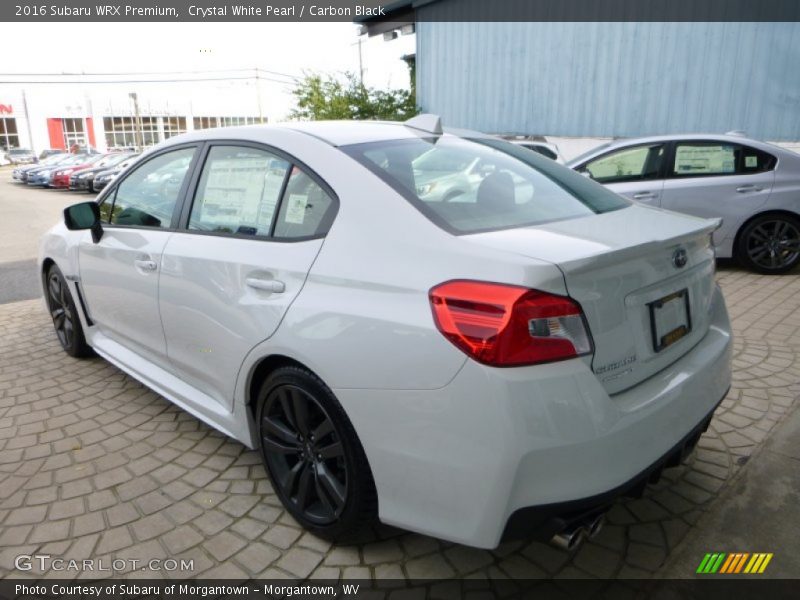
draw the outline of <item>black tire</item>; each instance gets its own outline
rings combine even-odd
[[[257,397],[257,419],[260,454],[275,491],[285,507],[300,524],[315,535],[331,541],[342,542],[355,539],[377,521],[377,498],[373,477],[362,446],[345,412],[329,388],[311,372],[296,366],[286,366],[277,369],[263,382]]]
[[[51,315],[57,337],[63,349],[71,356],[78,358],[91,356],[93,353],[90,346],[86,342],[79,316],[73,298],[66,281],[60,270],[55,264],[47,270],[45,282],[47,305]]]
[[[750,221],[741,231],[738,238],[736,250],[736,257],[742,265],[763,274],[781,274],[790,271],[800,263],[800,219],[791,215],[781,213],[763,214]]]

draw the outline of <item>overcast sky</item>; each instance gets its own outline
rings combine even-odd
[[[304,71],[337,72],[359,70],[357,26],[351,23],[17,23],[0,23],[0,37],[3,41],[5,59],[0,66],[1,73],[122,72],[189,71],[259,68],[300,77]],[[386,43],[380,38],[361,37],[365,84],[378,87],[408,87],[408,71],[400,56],[415,52],[414,35],[401,37]],[[275,118],[285,115],[292,106],[288,85],[264,84],[270,95],[270,112]]]

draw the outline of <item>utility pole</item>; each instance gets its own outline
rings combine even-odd
[[[131,92],[128,96],[132,99],[134,106],[135,128],[135,138],[137,150],[143,150],[144,143],[143,141],[142,126],[138,101],[138,94],[135,92]]]
[[[85,145],[88,153],[91,149],[91,137],[90,130],[94,129],[91,100],[87,91],[84,89],[84,97],[86,105],[84,121],[85,137]],[[97,144],[95,140],[95,150]]]
[[[34,147],[34,143],[32,135],[31,123],[29,115],[27,102],[25,90],[22,88],[22,95],[23,109],[25,117],[27,129],[29,140],[30,148],[32,152],[36,153],[36,149]]]
[[[358,41],[359,66],[359,71],[360,83],[363,88],[364,83],[363,79],[364,71],[363,67],[362,50],[362,38],[363,37],[359,36]]]
[[[258,109],[259,123],[262,124],[264,123],[263,115],[260,85],[259,70],[257,66],[255,69],[255,80]]]

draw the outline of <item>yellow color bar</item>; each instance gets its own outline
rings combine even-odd
[[[760,562],[762,555],[758,553],[752,554],[752,556],[743,573],[751,573],[756,566],[757,563]]]
[[[771,560],[773,556],[773,553],[768,553],[765,557],[764,561],[762,562],[758,571],[759,574],[764,572],[767,566]]]

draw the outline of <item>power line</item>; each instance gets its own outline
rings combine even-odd
[[[155,83],[173,83],[223,81],[252,80],[257,79],[277,83],[288,86],[296,86],[298,82],[291,82],[268,77],[251,75],[252,76],[234,77],[219,77],[197,78],[171,79],[136,79],[114,80],[98,80],[94,81],[78,80],[8,80],[0,79],[0,84],[45,84],[49,85],[68,84],[73,85],[77,84],[84,85],[109,84]],[[0,77],[5,76],[0,73]]]
[[[17,72],[0,73],[0,76],[17,77],[51,77],[74,76],[88,77],[119,76],[160,75],[174,75],[193,74],[216,73],[257,72],[265,73],[294,80],[301,79],[298,76],[257,67],[251,68],[214,69],[200,70],[162,71],[131,71],[109,72],[33,72],[29,73]]]

